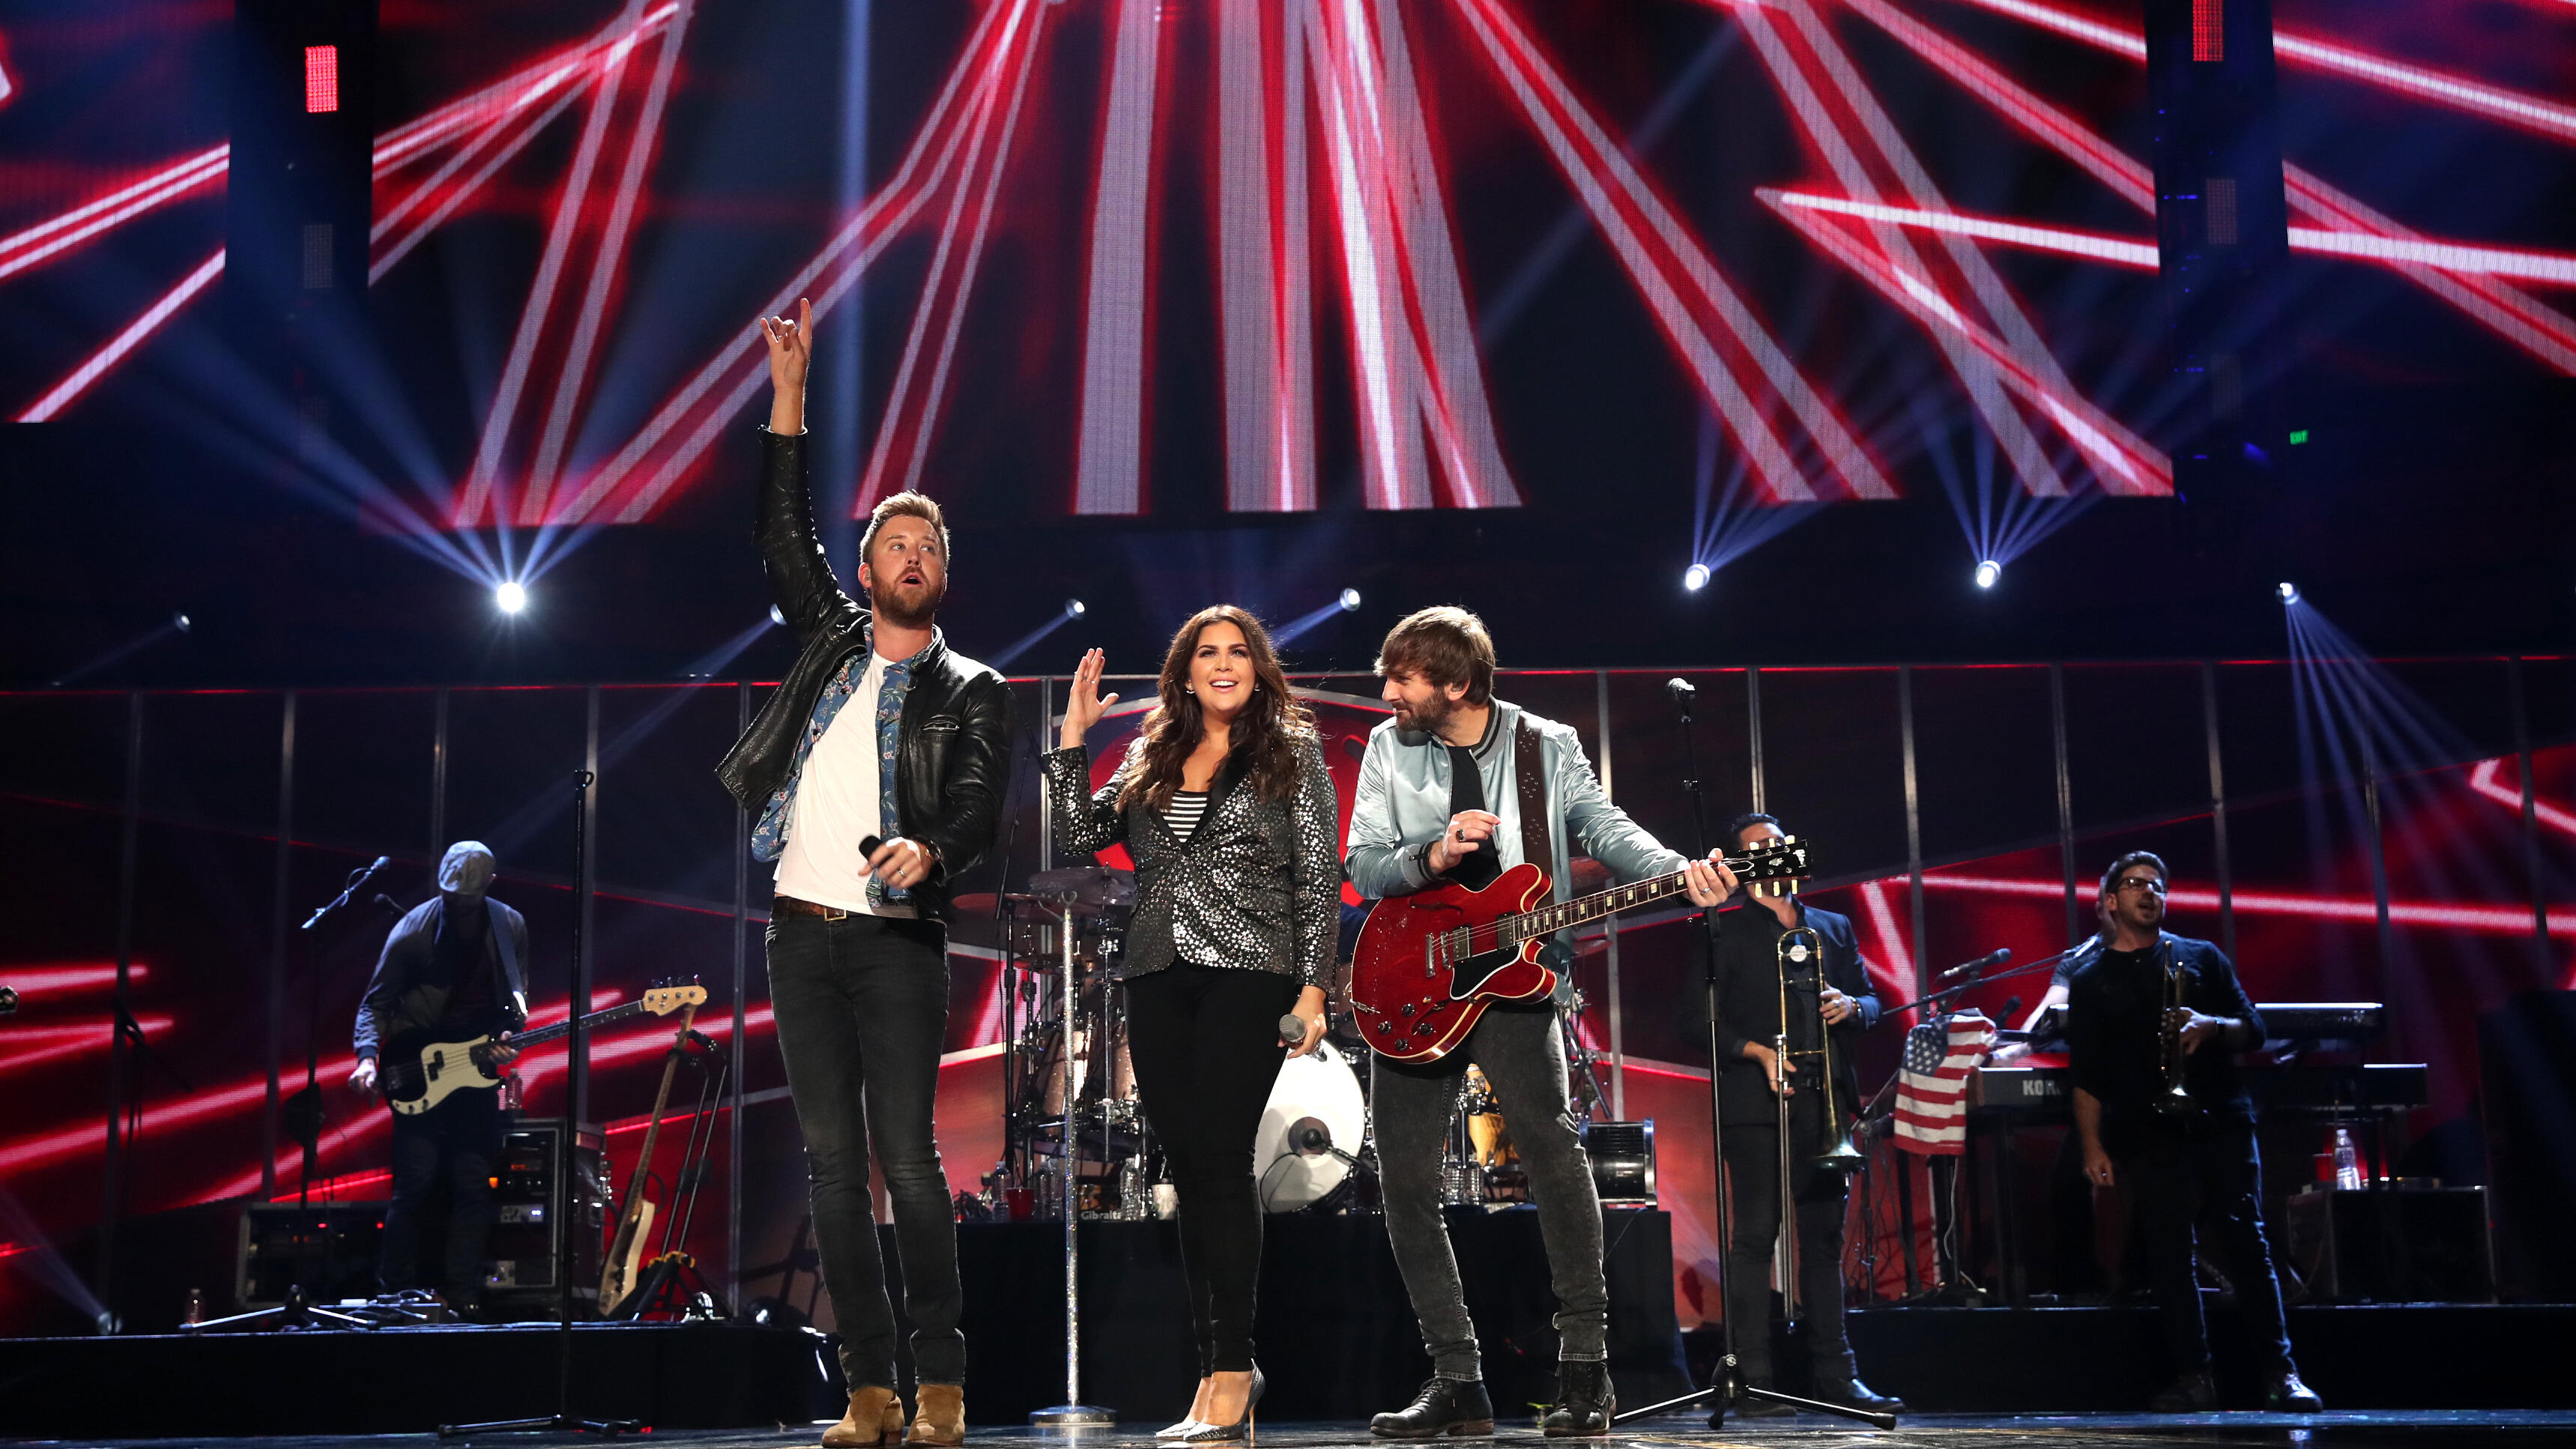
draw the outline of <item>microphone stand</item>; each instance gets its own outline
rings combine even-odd
[[[571,1208],[581,1126],[586,1106],[587,1033],[582,1022],[590,993],[582,940],[582,889],[590,881],[588,819],[594,772],[583,767],[572,772],[573,874],[576,895],[569,937],[570,1012],[567,1041],[565,1125],[557,1137],[552,1210],[557,1218],[555,1271],[558,1294],[558,1363],[556,1410],[552,1415],[503,1421],[438,1426],[437,1435],[441,1440],[481,1433],[548,1431],[582,1433],[611,1438],[643,1428],[640,1420],[585,1420],[570,1412],[574,1385],[573,1278],[578,1233],[599,1231]]]
[[[1737,1325],[1730,1288],[1732,1268],[1729,1259],[1734,1233],[1725,1169],[1721,1074],[1719,1002],[1724,920],[1716,907],[1701,911],[1705,995],[1708,1026],[1712,1182],[1718,1243],[1716,1280],[1721,1312],[1721,1354],[1708,1386],[1688,1394],[1614,1415],[1614,1424],[1713,1401],[1709,1427],[1722,1429],[1728,1409],[1757,1400],[1864,1422],[1885,1431],[1896,1428],[1896,1416],[1791,1395],[1745,1382],[1736,1348]],[[1691,804],[1695,855],[1704,858],[1709,848],[1704,791],[1697,767],[1692,708],[1696,690],[1678,678],[1666,686],[1677,706],[1687,772],[1683,785]],[[1767,1322],[1754,1331],[1768,1332]]]

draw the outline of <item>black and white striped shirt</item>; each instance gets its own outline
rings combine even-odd
[[[1185,841],[1191,837],[1205,813],[1208,801],[1208,791],[1175,791],[1163,812],[1165,823],[1176,838]]]

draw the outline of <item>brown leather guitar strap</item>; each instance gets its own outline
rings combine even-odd
[[[1553,880],[1560,865],[1552,858],[1549,823],[1546,817],[1546,791],[1541,736],[1524,717],[1516,721],[1514,737],[1515,754],[1514,773],[1520,818],[1524,861],[1538,865]]]

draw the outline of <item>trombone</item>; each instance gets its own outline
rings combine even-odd
[[[1863,1162],[1835,1101],[1834,1062],[1830,1031],[1821,1018],[1821,998],[1824,986],[1822,937],[1810,927],[1799,926],[1783,932],[1775,946],[1779,1004],[1779,1027],[1772,1047],[1784,1069],[1776,1098],[1778,1154],[1779,1235],[1775,1256],[1786,1315],[1793,1324],[1801,1318],[1796,1249],[1791,1100],[1787,1087],[1786,1065],[1799,1058],[1814,1059],[1822,1082],[1822,1128],[1827,1147],[1808,1162],[1812,1171],[1845,1175]],[[1802,973],[1801,988],[1813,986],[1816,1047],[1793,1046],[1790,1029],[1791,976],[1793,969]]]

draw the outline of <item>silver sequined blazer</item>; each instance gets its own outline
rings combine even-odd
[[[1318,742],[1303,744],[1296,790],[1284,801],[1263,802],[1243,784],[1242,762],[1230,762],[1213,786],[1206,811],[1188,841],[1177,840],[1159,812],[1141,803],[1122,811],[1116,801],[1130,772],[1142,766],[1142,740],[1134,742],[1109,784],[1089,792],[1089,754],[1080,747],[1049,752],[1044,759],[1055,845],[1074,859],[1124,842],[1136,866],[1137,902],[1118,975],[1127,979],[1166,969],[1177,960],[1210,967],[1268,971],[1319,986],[1326,981],[1337,931],[1340,884],[1337,797]]]

